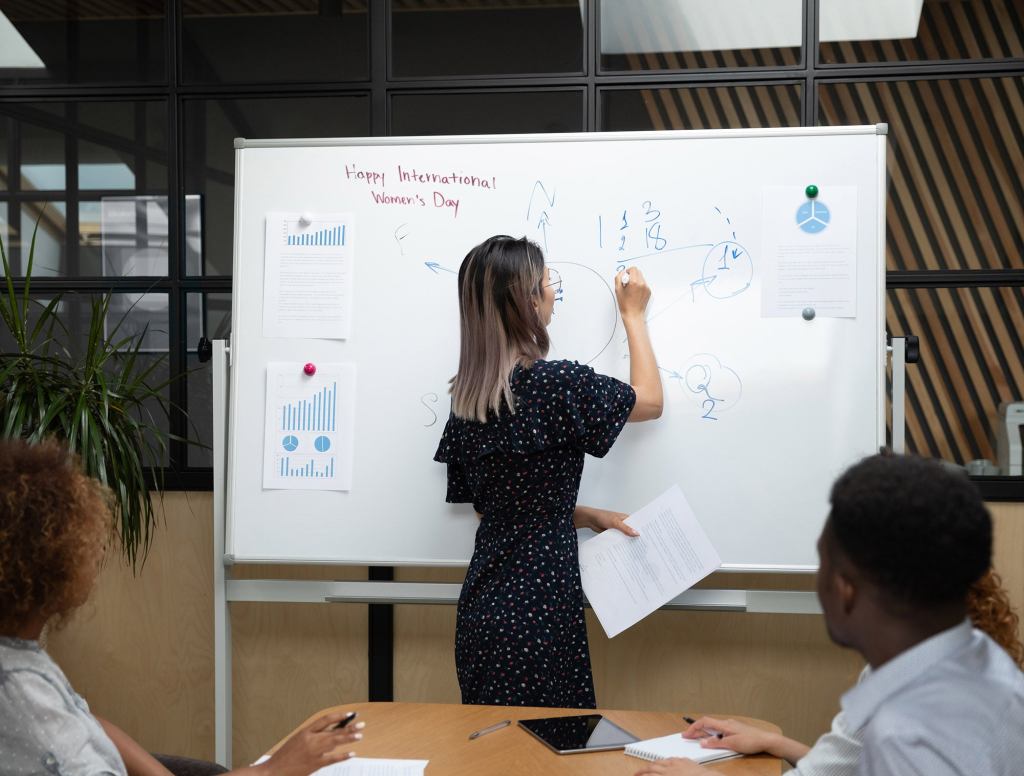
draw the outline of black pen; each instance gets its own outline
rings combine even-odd
[[[341,720],[328,727],[326,731],[334,731],[345,727],[357,716],[357,712],[354,711],[350,712]]]
[[[718,739],[722,739],[724,734],[720,732],[705,728],[704,730],[708,735],[708,737],[714,737]],[[683,716],[682,719],[690,725],[695,724],[696,720],[692,718],[687,716]]]

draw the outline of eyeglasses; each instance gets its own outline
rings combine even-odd
[[[558,271],[549,267],[548,270],[549,278],[551,278],[550,282],[541,285],[542,288],[554,286],[557,291],[561,289],[562,280],[560,274]]]

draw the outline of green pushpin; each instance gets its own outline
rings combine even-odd
[[[810,199],[816,198],[819,192],[819,190],[817,186],[813,184],[806,186],[805,192],[806,196]]]

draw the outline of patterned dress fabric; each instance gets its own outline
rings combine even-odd
[[[576,535],[573,520],[585,453],[603,458],[617,437],[637,400],[632,386],[571,361],[538,361],[528,369],[516,367],[510,380],[516,403],[514,414],[507,410],[483,423],[450,416],[434,459],[448,465],[447,502],[470,502],[482,517],[476,535],[475,548],[459,601],[456,629],[456,665],[463,703],[588,708],[596,707],[584,614]]]

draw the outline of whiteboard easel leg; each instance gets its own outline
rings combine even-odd
[[[213,343],[213,473],[214,505],[213,546],[214,616],[215,696],[215,761],[230,769],[232,760],[231,749],[232,740],[231,711],[232,698],[231,685],[231,643],[230,616],[227,599],[225,557],[226,485],[228,365],[225,341],[219,339]]]
[[[891,342],[892,364],[892,448],[895,453],[902,455],[905,451],[905,386],[906,364],[906,339],[901,337],[894,337]]]

